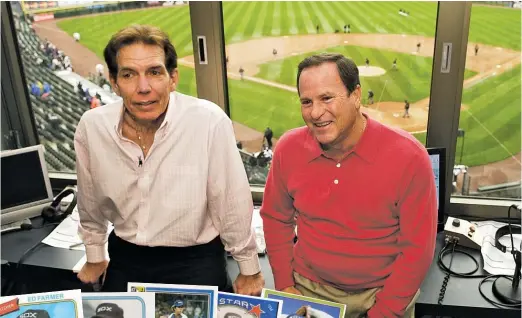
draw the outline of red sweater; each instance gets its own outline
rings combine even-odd
[[[320,147],[306,126],[289,131],[278,141],[265,189],[261,211],[268,254],[274,277],[276,289],[280,290],[294,284],[292,273],[294,271],[313,281],[349,291],[378,287],[384,287],[376,296],[376,303],[368,313],[369,317],[392,317],[401,316],[421,284],[428,270],[434,255],[437,218],[436,186],[430,160],[426,150],[415,138],[406,132],[390,128],[368,118],[368,124],[360,140],[347,157],[339,163],[324,156]],[[296,223],[298,231],[298,243],[293,246],[293,232]]]

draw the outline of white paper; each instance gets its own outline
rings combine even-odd
[[[504,253],[495,247],[495,234],[497,230],[508,224],[494,221],[483,221],[481,222],[473,222],[477,225],[477,229],[484,237],[481,249],[481,253],[484,260],[484,270],[491,274],[513,275],[515,270],[515,262],[512,254],[511,253],[511,242],[510,235],[503,236],[499,241],[507,248],[505,253]],[[514,246],[517,251],[521,247],[522,235],[518,234],[514,234],[513,237]]]
[[[78,211],[76,206],[72,213],[63,220],[42,242],[43,243],[54,247],[75,250],[80,250],[84,252],[85,248],[78,234],[79,216]],[[113,227],[110,223],[108,231],[112,231]]]
[[[121,293],[82,293],[83,309],[85,318],[98,317],[118,317],[141,318],[155,318],[155,297],[154,293],[139,293],[123,292]]]
[[[259,207],[255,207],[253,212],[252,219],[252,227],[254,231],[256,239],[257,250],[258,254],[265,254],[266,252],[266,245],[264,235],[263,225],[263,221],[260,215],[260,209]]]

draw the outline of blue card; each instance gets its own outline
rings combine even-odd
[[[276,318],[280,315],[282,306],[282,301],[279,300],[267,299],[257,297],[234,294],[229,293],[219,292],[218,295],[218,318]]]

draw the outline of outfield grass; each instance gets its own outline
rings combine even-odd
[[[469,41],[487,44],[521,51],[521,10],[504,8],[494,8],[486,6],[474,5],[472,7],[469,36]]]
[[[339,28],[340,32],[345,24],[350,24],[353,33],[383,33],[423,35],[433,37],[435,33],[437,2],[325,2],[223,2],[223,11],[226,43],[231,43],[266,36],[305,34],[316,34],[315,25],[320,24],[320,33],[330,33]],[[167,32],[175,45],[180,57],[192,54],[191,32],[189,10],[188,6],[172,6],[136,11],[118,12],[104,15],[83,17],[59,21],[57,25],[71,35],[75,32],[81,32],[82,43],[98,54],[116,31],[132,23],[143,23],[156,25]],[[476,42],[520,50],[521,26],[520,10],[516,10],[479,6],[473,6],[472,11],[469,41]],[[403,17],[396,12],[401,9],[411,12],[409,17]]]
[[[365,68],[365,59],[369,58],[371,66],[377,66],[386,70],[385,74],[381,76],[371,77],[361,77],[361,86],[363,89],[363,99],[366,100],[367,96],[367,92],[370,88],[375,94],[374,98],[376,102],[381,101],[394,101],[401,102],[407,99],[411,102],[415,102],[429,96],[430,92],[432,64],[433,58],[423,57],[378,49],[366,48],[351,46],[339,46],[324,50],[298,55],[283,59],[263,64],[260,67],[260,72],[255,76],[295,87],[296,83],[297,65],[306,57],[312,54],[324,52],[331,52],[340,53],[354,60],[361,70]],[[465,70],[464,78],[469,78],[477,73],[469,70]],[[391,65],[394,58],[397,58],[398,70],[392,70]]]
[[[321,33],[331,33],[338,29],[342,33],[344,24],[350,24],[353,33],[383,33],[424,35],[434,38],[437,12],[437,2],[377,2],[355,1],[333,2],[328,1],[318,2],[298,2],[227,2],[223,3],[226,42],[236,42],[258,37],[269,36],[304,34],[316,34],[315,26],[319,24]],[[521,26],[521,19],[520,10],[479,6],[473,5],[472,10],[469,41],[520,50]],[[410,12],[410,17],[404,17],[398,14],[399,8]]]
[[[464,150],[462,163],[471,166],[497,161],[510,157],[510,153],[515,155],[521,151],[521,107],[521,76],[521,65],[511,70],[493,78],[487,80],[464,91],[462,103],[470,107],[468,111],[464,110],[461,111],[459,127],[465,131]],[[456,163],[460,159],[461,140],[459,137],[456,152]]]

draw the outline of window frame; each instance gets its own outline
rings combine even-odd
[[[25,80],[25,75],[20,53],[20,49],[18,44],[11,5],[10,1],[0,3],[1,23],[1,82],[2,106],[3,116],[7,116],[8,127],[2,127],[2,134],[16,132],[16,136],[15,140],[11,140],[11,146],[16,147],[24,147],[36,145],[40,143],[36,128],[36,124],[30,102],[28,89]]]

